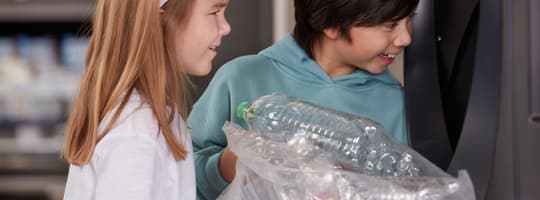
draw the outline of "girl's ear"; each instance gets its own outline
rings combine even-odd
[[[339,38],[340,33],[338,29],[336,28],[327,28],[323,30],[324,36],[330,39],[334,40]]]
[[[165,11],[164,10],[160,8],[159,11],[159,12],[161,15],[165,14]]]

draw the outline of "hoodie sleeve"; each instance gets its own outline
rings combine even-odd
[[[216,199],[219,194],[230,184],[224,180],[220,173],[218,166],[223,149],[227,146],[226,138],[221,129],[224,123],[230,119],[230,91],[227,85],[224,73],[221,68],[216,74],[203,94],[195,104],[188,118],[188,124],[191,133],[194,151],[198,199]]]

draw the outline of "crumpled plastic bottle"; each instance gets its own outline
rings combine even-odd
[[[338,166],[345,169],[369,175],[382,176],[406,176],[433,175],[434,173],[422,171],[424,164],[433,165],[428,161],[422,160],[423,158],[411,150],[386,135],[381,125],[369,119],[303,101],[290,96],[275,93],[258,98],[253,103],[243,102],[237,106],[237,117],[246,121],[250,130],[258,132],[274,141],[283,142],[293,142],[301,138],[325,151],[330,152],[335,156]],[[438,170],[435,174],[443,174]]]

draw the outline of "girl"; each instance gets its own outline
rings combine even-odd
[[[230,27],[223,14],[229,0],[98,0],[92,28],[92,36],[89,44],[85,70],[80,90],[66,128],[64,148],[64,157],[71,164],[64,196],[65,200],[106,199],[153,199],[195,199],[196,189],[191,141],[184,120],[187,116],[187,105],[188,99],[186,74],[195,75],[207,75],[211,69],[211,60],[215,57],[222,38],[230,32]]]

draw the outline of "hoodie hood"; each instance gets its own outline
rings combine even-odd
[[[259,55],[266,57],[279,63],[279,69],[298,79],[308,82],[318,84],[334,84],[342,86],[355,88],[372,84],[374,81],[389,85],[394,85],[399,87],[400,83],[386,70],[382,73],[378,74],[371,74],[359,69],[350,74],[333,78],[330,77],[314,60],[310,58],[296,42],[293,37],[289,34],[285,38],[268,48],[260,52]]]

